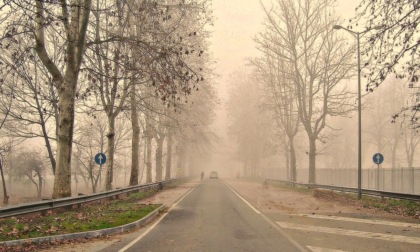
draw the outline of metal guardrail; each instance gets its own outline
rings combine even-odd
[[[91,195],[87,195],[57,199],[41,201],[37,202],[15,205],[10,207],[0,208],[0,218],[2,218],[26,214],[51,210],[56,208],[65,207],[76,205],[98,200],[109,198],[139,190],[158,188],[179,179],[172,179],[163,181],[147,184],[140,185],[127,187],[128,188],[116,189],[111,191],[96,193]]]
[[[312,188],[325,189],[343,192],[353,193],[357,193],[357,188],[352,188],[336,186],[326,185],[310,184],[306,184],[287,181],[280,180],[266,179],[266,181],[273,183],[278,183],[287,184],[292,186],[296,186]],[[410,194],[399,193],[393,192],[383,191],[367,189],[362,189],[362,194],[367,195],[373,196],[390,198],[401,199],[416,201],[420,201],[420,195]]]

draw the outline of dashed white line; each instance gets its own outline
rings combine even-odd
[[[316,226],[297,224],[282,222],[276,222],[281,227],[287,229],[292,229],[304,231],[333,234],[338,235],[351,236],[361,238],[377,239],[382,240],[395,242],[399,242],[415,244],[420,244],[420,238],[416,237],[396,235],[392,235],[379,233],[368,232],[362,231],[348,230],[340,228],[331,228]]]

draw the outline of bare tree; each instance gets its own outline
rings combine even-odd
[[[39,200],[42,196],[44,182],[45,176],[45,169],[44,160],[41,159],[42,155],[35,151],[24,151],[22,152],[14,153],[14,168],[11,173],[15,180],[19,181],[24,178],[26,178],[28,182],[33,184],[36,187],[37,197]]]
[[[283,145],[286,159],[286,166],[291,175],[291,181],[296,181],[297,172],[296,169],[296,161],[295,138],[299,130],[300,121],[298,113],[297,96],[290,69],[292,66],[277,55],[268,50],[262,48],[260,52],[264,55],[261,58],[257,59],[252,62],[256,68],[257,78],[263,85],[265,91],[263,104],[272,114],[278,130],[281,136],[286,136],[286,141],[283,139],[279,139],[279,143]],[[257,43],[263,45],[268,41],[263,41],[259,42],[257,39]]]
[[[0,99],[0,157],[0,173],[2,181],[3,193],[3,204],[6,205],[8,204],[9,197],[7,193],[7,189],[4,175],[5,171],[4,167],[4,161],[5,155],[9,153],[11,149],[12,145],[12,140],[4,140],[3,128],[10,113],[13,102],[14,90],[14,84],[4,86],[6,85],[0,85],[0,91],[2,99]]]
[[[264,7],[267,18],[267,31],[260,40],[265,42],[259,45],[293,66],[289,75],[293,77],[293,81],[295,86],[300,120],[307,134],[309,147],[308,153],[309,157],[309,183],[316,183],[316,157],[319,152],[317,148],[317,142],[325,142],[327,138],[323,133],[325,128],[328,127],[327,120],[329,116],[338,116],[347,114],[352,108],[348,103],[352,94],[340,85],[341,80],[347,78],[353,66],[350,62],[352,55],[352,51],[347,49],[343,40],[333,33],[332,28],[337,20],[329,14],[332,1],[328,0],[308,0],[296,2],[289,0],[277,0],[277,9],[269,10]]]
[[[74,157],[76,158],[79,168],[77,172],[80,175],[89,182],[93,193],[96,193],[98,190],[98,186],[100,185],[102,172],[101,167],[96,164],[93,157],[95,156],[95,154],[101,151],[106,152],[105,143],[106,145],[106,124],[104,118],[99,118],[95,116],[97,118],[85,118],[81,123],[79,128],[77,137],[75,139],[75,148]]]
[[[56,168],[55,149],[56,138],[58,127],[58,112],[56,91],[52,81],[48,76],[45,69],[40,62],[35,59],[34,52],[28,53],[27,58],[17,65],[6,52],[1,56],[1,61],[9,67],[1,69],[6,72],[8,68],[12,68],[14,73],[11,81],[15,84],[13,97],[14,105],[9,114],[9,118],[8,122],[5,126],[6,132],[9,136],[17,138],[26,139],[41,137],[44,141],[51,165],[53,174]]]
[[[203,79],[199,71],[191,66],[186,59],[190,57],[199,57],[204,52],[192,43],[192,38],[196,36],[198,31],[187,29],[192,13],[201,11],[200,6],[196,1],[178,1],[163,3],[151,1],[114,1],[106,3],[106,6],[96,6],[107,11],[95,12],[95,31],[92,36],[95,47],[88,58],[90,68],[86,78],[93,81],[93,88],[97,90],[98,102],[107,115],[109,124],[108,141],[108,156],[106,189],[111,190],[113,179],[113,168],[115,119],[123,110],[130,91],[140,90],[129,86],[146,83],[154,87],[154,93],[165,102],[168,98],[175,98],[179,92],[190,93],[191,89],[190,85]],[[175,32],[180,36],[173,38]],[[202,18],[198,13],[194,16]],[[90,88],[85,92],[90,94]]]
[[[0,173],[2,181],[3,195],[3,204],[6,205],[8,204],[9,196],[7,192],[7,188],[4,173],[5,175],[5,167],[4,163],[5,159],[5,155],[9,153],[11,149],[11,143],[10,141],[5,143],[4,142],[0,142]]]
[[[415,0],[389,1],[383,0],[362,0],[356,10],[356,16],[350,21],[349,28],[353,26],[363,26],[367,28],[378,27],[382,28],[372,33],[367,39],[361,54],[367,59],[366,67],[369,71],[367,75],[368,81],[366,88],[367,91],[372,91],[384,82],[388,75],[392,75],[409,83],[409,87],[418,87],[419,73],[419,47],[420,41],[417,35],[418,25],[420,18],[420,2]],[[420,109],[419,101],[412,104],[405,105],[403,110],[394,115],[410,114],[410,121],[414,127],[418,127],[418,112]]]
[[[58,114],[57,164],[54,185],[53,198],[59,198],[71,196],[71,181],[70,176],[71,172],[71,158],[74,122],[74,110],[77,83],[86,43],[86,31],[88,26],[91,9],[91,0],[60,1],[60,4],[41,1],[32,2],[23,0],[7,1],[7,8],[2,9],[6,12],[3,17],[9,18],[4,23],[3,48],[12,48],[12,44],[18,47],[20,38],[26,36],[30,39],[29,48],[34,48],[37,56],[49,73],[57,91],[59,115]],[[53,43],[65,51],[64,57],[57,59],[52,58],[50,48],[54,48]],[[58,41],[49,40],[49,34],[55,34],[62,39]],[[17,51],[14,58],[19,61],[22,55]],[[24,54],[28,50],[20,50]]]
[[[245,176],[257,176],[259,173],[259,163],[261,158],[262,158],[268,137],[267,132],[268,125],[266,123],[265,116],[261,107],[261,89],[257,82],[252,76],[241,73],[237,73],[236,78],[233,82],[232,88],[229,94],[230,96],[227,104],[228,108],[228,113],[232,120],[229,128],[229,132],[236,144],[237,149],[236,154],[236,158],[243,162],[244,167],[243,171]]]
[[[420,135],[416,129],[410,128],[406,128],[405,127],[403,140],[405,149],[404,148],[409,171],[410,171],[410,178],[411,192],[414,193],[415,176],[414,171],[413,162],[415,155],[416,148],[417,148],[420,143]]]
[[[370,59],[371,71],[368,75],[369,81],[367,85],[367,89],[373,89],[383,82],[387,76],[392,73],[398,78],[408,80],[414,84],[418,81],[418,60],[419,46],[420,42],[415,34],[418,22],[420,18],[420,3],[416,0],[389,1],[383,0],[376,1],[372,0],[362,0],[356,10],[356,15],[351,22],[349,27],[360,25],[368,28],[375,27],[382,27],[381,29],[371,34],[367,40],[365,47],[364,55]]]

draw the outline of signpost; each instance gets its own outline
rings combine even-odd
[[[379,165],[383,163],[384,159],[384,156],[380,153],[375,153],[373,156],[373,161],[376,165],[377,163],[377,180],[376,182],[377,190],[379,190]]]
[[[106,163],[106,155],[104,153],[100,152],[101,153],[97,153],[94,158],[95,162],[100,165],[99,178],[100,182],[99,182],[101,186],[101,177],[102,169],[102,165]]]

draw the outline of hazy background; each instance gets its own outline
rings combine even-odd
[[[233,174],[227,171],[226,175],[234,175],[241,165],[231,160],[229,153],[233,148],[229,143],[229,137],[227,133],[227,129],[229,121],[226,111],[226,102],[228,98],[228,92],[231,80],[231,75],[235,72],[246,67],[247,63],[247,59],[259,56],[254,39],[257,34],[264,29],[263,23],[266,17],[262,6],[263,3],[268,9],[272,6],[272,1],[268,0],[213,0],[213,4],[214,26],[210,28],[212,35],[210,39],[210,51],[215,61],[216,85],[220,101],[220,105],[217,110],[217,115],[214,124],[214,129],[223,140],[222,144],[218,146],[212,164],[207,165],[207,170],[216,169],[223,173],[227,170],[233,171]],[[358,1],[338,0],[336,4],[336,13],[341,16],[343,25],[354,15]],[[354,77],[353,83],[357,85],[357,79]],[[354,127],[357,127],[356,121],[353,119]],[[342,35],[351,37],[351,35],[345,33]]]

